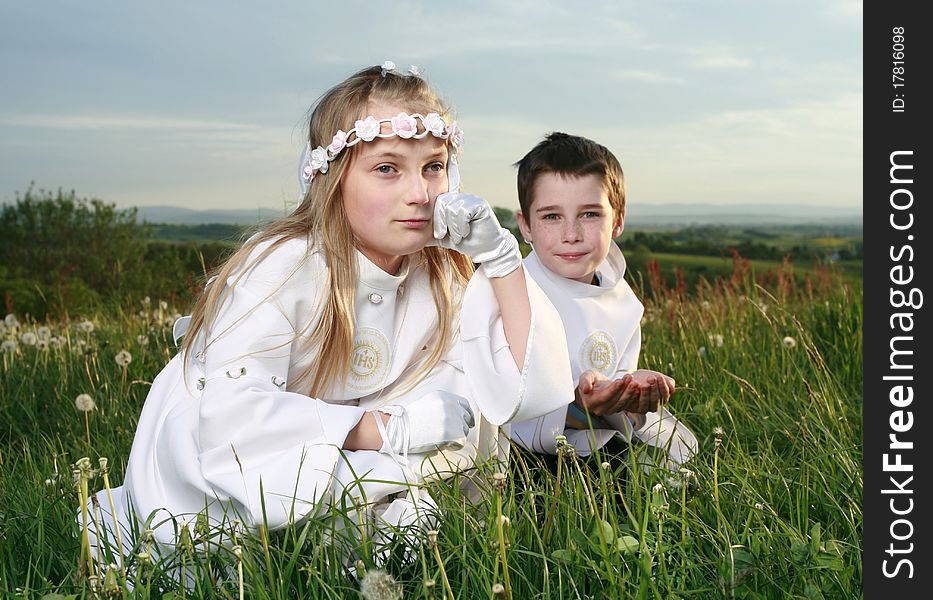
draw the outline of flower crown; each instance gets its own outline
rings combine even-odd
[[[334,160],[346,148],[352,147],[362,141],[369,142],[379,138],[399,137],[405,139],[421,139],[430,134],[437,138],[451,141],[452,154],[456,154],[463,142],[463,133],[455,121],[448,125],[438,113],[433,112],[426,115],[401,113],[392,118],[377,119],[370,115],[361,120],[356,120],[353,128],[346,132],[338,130],[327,147],[319,146],[313,149],[308,141],[303,155],[301,173],[305,182],[311,183],[316,173],[327,173],[329,162]],[[391,124],[391,131],[382,132],[382,126],[385,122]],[[419,120],[421,129],[419,133]]]

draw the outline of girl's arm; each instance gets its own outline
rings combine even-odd
[[[525,361],[529,331],[531,323],[531,308],[528,297],[528,291],[523,267],[519,267],[504,277],[491,278],[490,282],[500,309],[504,331],[512,355],[517,367],[521,371]]]

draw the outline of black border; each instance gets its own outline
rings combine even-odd
[[[921,249],[930,230],[926,178],[931,171],[923,145],[932,128],[920,129],[928,111],[933,111],[924,79],[928,70],[930,24],[920,17],[920,1],[876,1],[864,3],[864,114],[863,180],[864,184],[864,493],[863,497],[864,535],[863,573],[865,598],[931,598],[930,582],[933,571],[930,550],[930,494],[920,490],[929,488],[927,458],[933,459],[927,440],[933,439],[933,426],[925,374],[931,369],[924,339],[926,302],[933,302],[933,296],[927,298],[929,253]],[[911,411],[914,423],[908,431],[897,434],[899,440],[914,442],[912,450],[889,450],[892,413],[900,409],[890,402],[891,388],[900,383],[913,387],[913,402],[900,410]],[[897,498],[895,507],[904,510],[913,499],[912,511],[902,517],[910,521],[913,529],[910,539],[899,542],[891,537],[890,526],[899,517],[891,512],[890,499]],[[904,27],[904,87],[894,88],[893,28]],[[913,155],[901,155],[900,161],[914,165],[911,184],[891,184],[890,176],[891,153],[898,151],[912,151]],[[890,296],[892,289],[907,292],[912,286],[924,292],[923,305],[917,309],[894,309]],[[909,357],[900,356],[901,362],[911,361],[912,371],[890,369],[891,336],[913,334],[910,343],[898,342],[899,348],[914,351]],[[883,472],[884,453],[901,452],[903,462],[914,465],[912,473]],[[908,186],[914,198],[911,208],[901,211],[892,208],[890,200],[893,191]],[[913,332],[901,332],[900,325],[891,326],[891,314],[905,310],[913,312]],[[913,280],[908,284],[892,284],[891,271],[898,265],[913,267]],[[894,487],[888,478],[893,475],[901,481],[913,474],[913,480],[906,486],[912,493],[895,495],[883,492]],[[885,577],[883,561],[888,560],[887,569],[892,573],[901,557],[912,561],[913,577],[903,564],[895,577]],[[891,225],[892,213],[901,225],[907,222],[907,212],[912,213],[913,226],[901,232]],[[911,553],[887,555],[890,544],[906,549],[913,544]],[[914,381],[885,381],[884,376],[911,374]],[[894,101],[899,93],[904,101],[903,112],[894,112]],[[901,522],[896,533],[905,534],[910,528]],[[901,251],[906,244],[912,247],[914,260],[908,261],[910,251]],[[906,179],[906,171],[900,170],[898,178]],[[896,196],[899,201],[909,197],[901,193]]]

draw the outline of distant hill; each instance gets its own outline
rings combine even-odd
[[[140,222],[191,225],[213,223],[237,225],[253,225],[260,221],[269,221],[283,216],[283,211],[265,208],[253,209],[225,209],[195,210],[181,207],[169,206],[139,206],[137,210],[137,217]]]
[[[846,208],[792,204],[739,204],[735,205],[674,203],[667,204],[633,203],[627,210],[626,227],[651,228],[680,228],[692,225],[793,225],[797,224],[854,226],[862,227],[862,213],[860,208]],[[138,220],[153,223],[189,225],[216,223],[235,225],[253,225],[260,221],[267,221],[283,216],[283,211],[265,208],[255,209],[223,209],[199,210],[170,206],[140,206],[138,210]],[[508,226],[502,218],[512,211],[497,206],[503,225]]]
[[[798,224],[815,225],[854,226],[862,227],[862,212],[860,208],[847,208],[793,204],[738,204],[734,205],[712,204],[694,204],[676,203],[666,204],[634,203],[627,210],[626,227],[677,228],[693,225],[794,225]]]

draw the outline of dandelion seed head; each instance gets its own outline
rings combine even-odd
[[[41,326],[37,328],[37,334],[40,339],[47,339],[51,336],[51,331],[49,327],[45,326]]]
[[[510,519],[508,516],[504,515],[500,515],[500,521],[503,526],[508,527],[510,524]]]
[[[38,340],[38,339],[35,333],[26,331],[20,337],[21,343],[27,346],[35,346]]]
[[[14,314],[10,313],[5,316],[4,321],[5,326],[11,329],[16,328],[19,324],[18,320]]]
[[[45,351],[48,350],[49,346],[49,341],[45,339],[39,339],[36,344],[37,349],[41,351]]]
[[[138,335],[137,338],[137,343],[142,346],[144,346],[148,344],[149,340],[148,336],[144,335]]]
[[[606,470],[607,471],[611,470],[611,464],[608,462],[602,462],[601,465],[602,469]]]
[[[149,306],[151,303],[151,299],[149,296],[145,296],[141,301],[142,305],[145,306]]]
[[[398,600],[402,598],[402,591],[401,587],[391,574],[376,568],[365,573],[360,583],[360,592],[365,600]]]
[[[424,584],[425,588],[429,589],[433,589],[436,585],[436,583],[434,579],[425,579]]]
[[[505,589],[502,583],[494,583],[491,590],[493,594],[497,596],[501,596],[505,594]]]
[[[715,333],[717,334],[709,334],[708,338],[711,344],[716,347],[722,347],[724,344],[724,338],[721,334]]]
[[[707,351],[705,346],[700,346],[698,350],[698,354],[701,356],[705,356]]]
[[[659,482],[655,484],[652,488],[652,493],[659,494],[659,493],[663,493],[664,489],[664,488],[663,484]]]
[[[90,320],[86,320],[79,324],[80,330],[86,333],[91,333],[94,331],[95,327],[94,323]]]
[[[164,300],[160,300],[159,303],[159,308],[163,311],[168,309],[168,302]]]
[[[76,397],[75,401],[75,405],[77,409],[83,412],[89,412],[95,409],[96,404],[92,397],[89,394],[83,393]]]
[[[4,340],[0,346],[0,350],[1,348],[3,353],[12,353],[16,351],[17,345],[15,341],[9,340]]]
[[[712,307],[711,306],[710,302],[704,300],[704,301],[701,302],[701,308],[704,310],[708,310]]]
[[[725,432],[722,426],[716,426],[718,427],[714,428],[713,432],[715,436],[720,438],[724,436]]]
[[[3,321],[0,321],[0,337],[7,335],[8,329]]]
[[[131,363],[133,358],[131,354],[126,350],[121,350],[115,357],[115,361],[118,366],[122,367],[126,367]]]
[[[796,339],[790,336],[787,336],[783,338],[783,345],[788,348],[793,348],[797,345]]]

